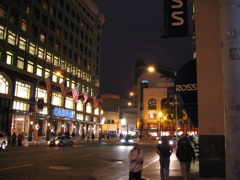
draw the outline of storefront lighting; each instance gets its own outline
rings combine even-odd
[[[76,126],[73,127],[76,128]]]
[[[31,126],[33,123],[33,121],[30,121]]]
[[[48,126],[50,126],[50,123],[48,123]]]
[[[64,124],[62,124],[62,127],[64,127]]]

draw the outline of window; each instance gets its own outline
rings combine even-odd
[[[66,78],[66,85],[69,89],[70,87],[70,82],[69,78]]]
[[[94,113],[95,115],[99,115],[100,111],[99,112],[99,108],[95,109],[94,108]]]
[[[56,31],[56,36],[59,36],[60,38],[61,34],[61,27],[59,26],[57,26]]]
[[[56,56],[54,56],[54,64],[55,66],[59,66],[59,58]]]
[[[54,16],[56,16],[56,8],[57,7],[53,6],[50,8],[50,14]]]
[[[38,50],[38,56],[40,59],[44,59],[44,49],[39,47]]]
[[[31,32],[32,36],[36,37],[37,39],[38,35],[38,30],[37,26],[33,25],[31,27]]]
[[[52,54],[49,52],[47,52],[46,61],[50,63],[52,63]]]
[[[153,98],[149,100],[148,103],[148,109],[151,110],[156,110],[157,108],[157,103],[156,99],[153,99]]]
[[[43,1],[43,2],[42,6],[44,10],[48,11],[48,6],[49,6],[47,1]]]
[[[36,98],[44,98],[44,102],[47,103],[48,95],[47,96],[47,91],[43,89],[39,88],[36,88]]]
[[[73,89],[77,86],[75,86],[76,82],[72,80],[71,85],[71,89]]]
[[[0,4],[0,17],[4,19],[6,18],[6,8],[4,6]]]
[[[87,103],[86,108],[86,112],[88,113],[92,113],[92,107],[91,103]]]
[[[13,104],[13,108],[14,110],[29,111],[29,104],[27,103],[22,102],[18,101],[14,101]]]
[[[69,63],[67,63],[67,72],[69,72],[70,74],[71,70],[71,64]]]
[[[52,80],[53,82],[57,82],[58,78],[56,74],[54,73],[52,76]]]
[[[37,20],[41,19],[40,18],[40,13],[38,9],[36,8],[34,8],[33,13],[33,17]]]
[[[16,34],[10,31],[8,31],[8,43],[13,44],[11,45],[15,45],[16,39]]]
[[[10,65],[13,65],[13,58],[14,58],[12,53],[8,51],[5,53],[7,54],[6,59],[6,63]]]
[[[0,39],[4,39],[4,29],[6,29],[2,26],[0,26]]]
[[[73,99],[74,98],[66,97],[65,102],[65,108],[72,109],[74,108],[74,104]]]
[[[66,62],[63,60],[61,60],[61,69],[65,70]]]
[[[25,51],[26,49],[26,39],[22,38],[24,37],[19,37],[19,48]]]
[[[8,94],[9,92],[9,84],[7,80],[0,74],[0,93],[4,94]]]
[[[17,63],[17,67],[21,69],[24,69],[24,58],[23,58],[19,56],[18,55]]]
[[[27,71],[31,73],[33,73],[34,67],[34,63],[30,61],[28,61],[27,67]]]
[[[40,36],[39,38],[42,43],[45,43],[46,39],[46,36],[44,32],[42,32],[41,31]]]
[[[24,19],[22,19],[21,26],[21,30],[25,31],[26,33],[28,29],[28,21]]]
[[[57,40],[54,46],[54,48],[56,51],[60,51],[60,42],[58,41]]]
[[[43,25],[47,26],[48,21],[48,17],[44,15],[42,15],[42,21]]]
[[[16,81],[15,92],[15,96],[26,99],[29,99],[30,97],[30,88],[31,86],[27,84],[21,83],[23,82]]]
[[[14,13],[13,12],[10,16],[10,23],[16,26],[18,25],[18,16]]]
[[[49,26],[52,31],[55,31],[55,24],[51,19],[50,22]]]
[[[76,67],[73,67],[72,72],[73,75],[76,75]]]
[[[60,12],[58,12],[58,19],[61,21],[63,21],[63,14]]]
[[[29,52],[30,54],[35,55],[36,45],[30,42],[29,47]]]
[[[83,103],[80,99],[78,102],[77,100],[77,105],[76,110],[79,111],[83,111]]]
[[[148,112],[148,118],[151,119],[156,119],[157,115],[156,117],[156,112]]]
[[[63,105],[62,104],[62,95],[59,93],[52,93],[52,105],[59,106]]]
[[[45,69],[45,75],[44,76],[45,78],[50,76],[50,69]]]
[[[30,4],[29,3],[25,1],[24,4],[24,12],[29,15],[30,13]]]
[[[42,77],[43,73],[43,69],[42,66],[38,65],[37,64],[36,75],[37,75],[41,77]]]

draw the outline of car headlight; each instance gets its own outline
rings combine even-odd
[[[56,140],[55,143],[57,145],[61,142],[58,140]]]
[[[159,139],[158,144],[162,144],[162,141],[160,140]]]
[[[173,140],[170,140],[169,143],[171,145],[173,145]]]
[[[129,142],[132,143],[135,141],[131,139],[130,138]]]
[[[125,139],[121,139],[121,142],[126,142]]]

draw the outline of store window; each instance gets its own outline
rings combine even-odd
[[[43,89],[39,88],[36,88],[36,98],[44,98],[44,103],[47,103],[48,97],[47,91]]]
[[[26,99],[29,99],[30,98],[30,94],[31,86],[27,84],[17,81],[16,80],[15,91],[15,96]]]
[[[79,120],[84,120],[84,118],[83,114],[76,114],[76,119]]]
[[[5,28],[4,27],[0,25],[0,39],[4,39],[4,30]]]
[[[26,39],[22,38],[24,37],[19,37],[19,48],[25,51],[26,49]]]
[[[76,110],[78,111],[82,111],[83,113],[83,103],[80,99],[78,102],[77,100],[77,105]]]
[[[7,80],[0,74],[0,93],[5,94],[9,94],[9,84]]]
[[[92,113],[93,108],[92,107],[91,103],[87,103],[86,108],[86,112],[88,113]]]
[[[34,69],[34,63],[30,61],[28,61],[27,67],[27,71],[31,73],[33,73]]]
[[[21,26],[21,30],[27,32],[28,28],[28,21],[24,19],[22,19]]]
[[[66,96],[65,103],[65,108],[72,109],[74,109],[74,105],[73,98],[67,97]]]
[[[10,31],[8,31],[8,43],[13,44],[11,45],[15,45],[16,41],[16,34]]]
[[[157,116],[155,115],[157,115],[156,112],[148,112],[148,118],[151,119],[156,119]]]
[[[18,55],[17,63],[17,67],[21,69],[24,69],[24,58],[23,58],[19,56]]]
[[[37,64],[36,75],[37,75],[41,77],[43,76],[43,70],[42,66],[38,65]]]
[[[29,111],[29,103],[27,103],[19,101],[14,101],[13,104],[13,109],[16,110],[25,111]]]
[[[52,105],[59,106],[63,105],[62,104],[62,95],[59,93],[52,93]]]
[[[38,50],[38,56],[40,59],[44,59],[44,49],[39,47]]]
[[[29,46],[29,53],[33,55],[35,55],[36,47],[36,45],[32,43],[30,43]]]
[[[10,65],[13,65],[13,61],[14,57],[12,53],[8,51],[6,53],[6,63]]]
[[[148,103],[148,109],[151,110],[156,110],[157,108],[157,103],[156,99],[153,98],[149,100]]]

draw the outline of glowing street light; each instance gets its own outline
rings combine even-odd
[[[148,72],[152,73],[155,72],[155,67],[154,66],[150,66],[147,68]]]

